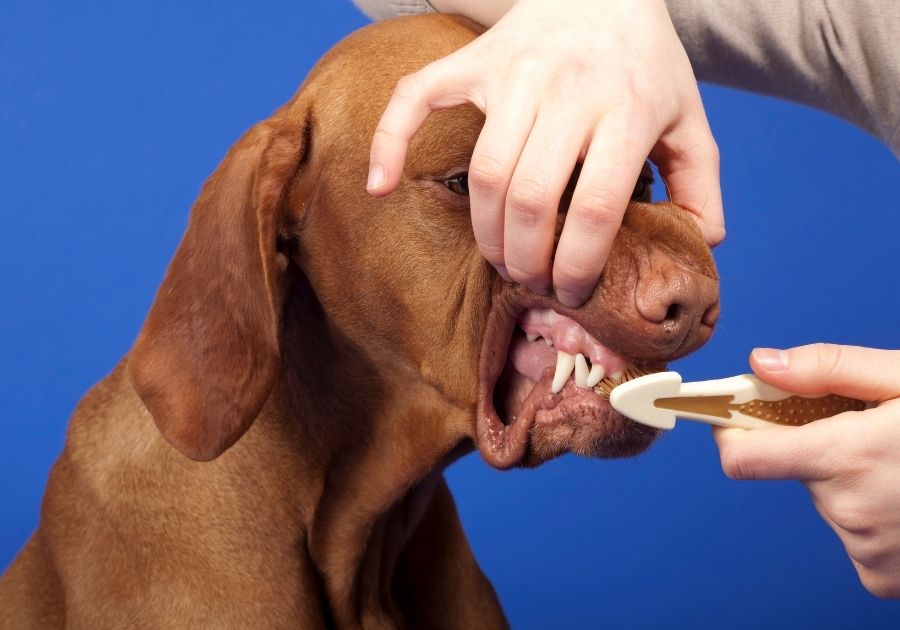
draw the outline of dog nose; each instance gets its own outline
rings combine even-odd
[[[660,346],[683,343],[686,335],[694,335],[700,343],[707,339],[717,321],[720,313],[717,281],[713,279],[684,267],[673,261],[668,261],[663,267],[654,269],[641,276],[635,295],[635,302],[638,312],[643,319],[645,328]]]

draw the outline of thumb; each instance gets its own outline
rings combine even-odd
[[[804,395],[820,395],[831,393],[878,403],[900,396],[900,350],[882,350],[853,346],[819,343],[783,350],[756,347],[751,354],[750,365],[759,378],[772,385],[788,391]]]

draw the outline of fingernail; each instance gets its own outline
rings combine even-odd
[[[513,282],[505,266],[501,265],[497,265],[495,268],[499,274],[504,280],[508,282]]]
[[[573,308],[580,306],[583,301],[581,297],[573,293],[557,290],[556,296],[559,302],[568,307]]]
[[[383,165],[375,163],[370,166],[367,185],[367,189],[370,190],[379,188],[384,182],[385,178]]]
[[[752,351],[752,355],[757,363],[767,370],[772,371],[783,371],[788,369],[789,357],[787,351],[768,348],[757,348]]]

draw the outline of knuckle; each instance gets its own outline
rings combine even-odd
[[[569,55],[564,61],[565,75],[575,78],[590,76],[594,76],[596,64],[586,60],[581,54]]]
[[[718,145],[706,120],[701,111],[701,117],[690,120],[680,120],[678,129],[668,140],[664,142],[667,160],[680,168],[688,168],[692,170],[706,170],[713,167],[717,172],[720,166],[720,153]]]
[[[537,260],[530,260],[526,258],[517,259],[507,255],[506,260],[506,268],[509,275],[515,282],[536,290],[544,290],[546,271]]]
[[[549,267],[549,256],[538,254],[532,250],[514,247],[505,249],[505,261],[507,270],[511,278],[518,282],[530,286],[541,284],[546,280]]]
[[[399,79],[395,87],[394,96],[404,100],[414,100],[423,92],[425,83],[423,76],[424,70],[407,75]]]
[[[703,171],[713,168],[718,170],[720,166],[720,154],[718,146],[710,130],[708,128],[697,132],[696,141],[672,149],[672,158],[676,161],[691,164],[697,169]]]
[[[891,559],[892,555],[890,551],[884,547],[883,543],[876,537],[867,537],[861,540],[855,539],[852,545],[852,550],[848,544],[848,553],[855,562],[865,568],[873,570]]]
[[[868,592],[877,597],[893,599],[894,598],[900,598],[900,580],[897,576],[888,574],[884,572],[871,570],[864,567],[857,566],[857,570],[861,582]]]
[[[873,481],[875,471],[883,471],[885,466],[889,462],[894,461],[897,456],[897,444],[895,440],[889,439],[872,439],[875,433],[868,434],[858,431],[853,433],[851,445],[847,455],[852,458],[852,465],[851,472],[855,474],[857,479],[868,478]],[[891,417],[892,422],[898,418]]]
[[[594,231],[615,230],[623,214],[619,211],[619,201],[610,189],[599,187],[591,187],[579,192],[575,209],[579,216],[579,220],[585,228]]]
[[[551,204],[549,191],[546,185],[533,178],[527,178],[512,182],[507,197],[507,208],[516,215],[516,219],[527,227],[533,227],[542,223],[550,210]]]
[[[718,144],[710,131],[707,136],[707,140],[705,146],[709,158],[718,165],[720,162],[720,150]]]
[[[468,173],[470,187],[481,193],[489,195],[499,193],[504,187],[508,178],[507,169],[499,159],[487,154],[476,154],[471,160]]]
[[[729,478],[735,480],[740,480],[753,479],[752,468],[745,454],[739,449],[727,445],[721,448],[720,456],[722,468],[725,475]]]
[[[600,84],[595,65],[579,57],[575,57],[567,61],[564,66],[564,72],[559,73],[555,78],[554,83],[555,93],[562,98],[575,97],[582,95],[591,88]]]
[[[600,275],[601,269],[600,261],[596,259],[591,260],[587,257],[570,252],[558,252],[554,265],[554,271],[557,284],[570,290],[570,292],[580,293],[591,285],[595,284]]]
[[[508,256],[506,260],[506,267],[510,277],[519,283],[528,285],[537,279],[540,275],[540,271],[535,265],[531,265],[524,259],[517,259]]]
[[[876,529],[877,519],[873,511],[862,505],[856,500],[845,494],[833,500],[826,510],[829,517],[838,527],[848,532],[856,534],[870,534]]]
[[[841,345],[828,343],[817,343],[815,347],[817,365],[821,375],[827,378],[837,373],[837,369],[841,362],[842,349]]]
[[[702,157],[719,159],[719,148],[702,107],[690,115],[682,119],[682,123],[689,137],[695,140],[687,145],[692,152]]]
[[[373,134],[373,143],[380,145],[392,142],[396,139],[396,135],[389,129],[380,125]]]
[[[508,71],[508,79],[509,83],[516,84],[531,83],[535,77],[542,76],[545,72],[545,62],[533,51],[527,49],[523,51],[518,51],[515,58],[516,62]],[[490,58],[491,55],[508,55],[510,51],[495,47],[491,47],[489,50],[485,50],[486,58]]]
[[[721,225],[707,226],[706,224],[703,229],[705,233],[705,236],[710,247],[715,247],[721,244],[725,240],[726,234],[726,228]]]
[[[504,254],[502,244],[498,244],[479,242],[478,244],[479,250],[483,258],[488,261],[492,266],[504,265]]]
[[[623,125],[630,129],[637,129],[646,131],[650,128],[658,128],[660,118],[665,116],[653,104],[653,100],[650,96],[642,94],[638,86],[633,86],[630,90],[610,99],[608,106],[610,113],[618,117]]]

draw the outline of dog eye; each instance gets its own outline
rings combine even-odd
[[[652,176],[641,176],[636,183],[632,196],[632,200],[649,201],[651,197],[653,180]]]
[[[463,196],[469,196],[468,177],[467,173],[465,173],[443,181],[443,184],[453,193]]]

